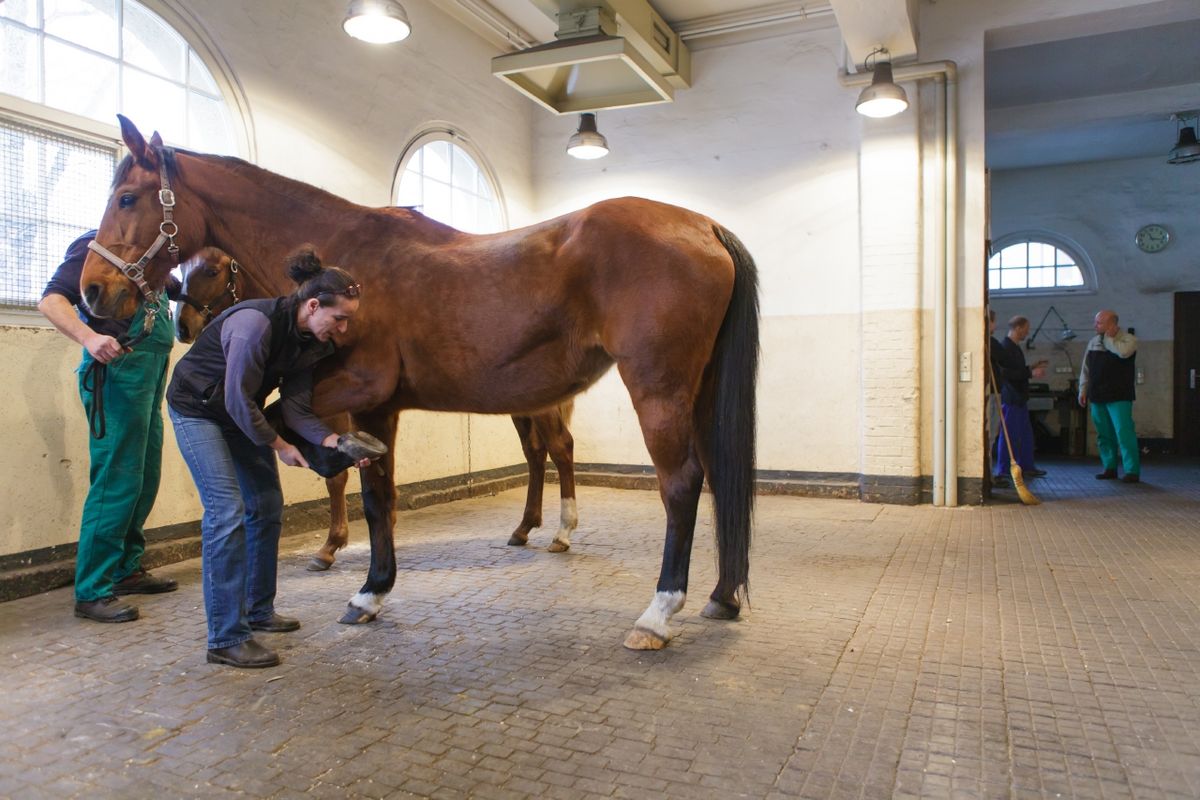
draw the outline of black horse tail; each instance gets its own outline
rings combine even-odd
[[[759,357],[759,309],[757,268],[746,248],[734,234],[715,224],[713,231],[734,260],[735,273],[732,295],[714,347],[711,376],[715,390],[713,401],[709,448],[710,458],[709,483],[714,495],[715,521],[718,558],[718,585],[711,599],[728,603],[741,594],[748,599],[751,522],[755,492],[756,407],[756,385]]]

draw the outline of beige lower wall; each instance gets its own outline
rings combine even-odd
[[[0,449],[0,556],[77,542],[80,510],[88,487],[88,428],[78,396],[75,371],[80,359],[80,349],[49,327],[0,327],[0,381],[9,386],[4,445]],[[396,482],[407,483],[483,470],[524,462],[518,439],[508,417],[410,412],[401,415],[397,445]],[[161,490],[146,527],[153,528],[200,519],[202,508],[164,412],[165,436]],[[324,480],[306,470],[280,467],[286,502],[293,503],[325,497]],[[173,361],[187,350],[177,345]],[[349,490],[359,491],[355,480]]]

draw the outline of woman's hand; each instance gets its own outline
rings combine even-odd
[[[308,468],[309,464],[297,448],[293,445],[284,441],[281,437],[277,437],[276,440],[271,443],[271,447],[275,450],[280,460],[286,465],[290,466]]]
[[[329,448],[336,449],[339,441],[340,435],[336,433],[332,433],[322,441],[322,445]],[[367,458],[364,458],[355,463],[358,468],[365,468],[371,463],[371,459]]]

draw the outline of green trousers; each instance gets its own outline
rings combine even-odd
[[[107,431],[103,439],[90,438],[90,485],[83,507],[76,561],[75,598],[82,603],[112,595],[115,583],[140,569],[145,544],[143,525],[152,509],[160,482],[163,429],[161,406],[166,386],[167,368],[172,337],[170,317],[164,310],[148,340],[108,364],[103,399]],[[78,371],[80,397],[90,418],[96,397],[83,386],[83,374],[93,359],[86,352]],[[141,329],[136,316],[132,330]]]
[[[1097,447],[1104,470],[1115,470],[1123,463],[1125,474],[1140,475],[1140,455],[1132,415],[1132,401],[1117,401],[1107,403],[1089,402],[1091,416],[1097,432]],[[1118,462],[1118,451],[1121,458]]]

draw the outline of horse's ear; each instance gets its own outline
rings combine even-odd
[[[161,148],[163,145],[163,141],[158,131],[157,130],[153,132],[150,142],[151,147]]]
[[[156,169],[158,165],[158,157],[153,147],[153,141],[159,137],[156,132],[149,146],[142,135],[131,121],[123,115],[118,114],[123,140],[135,161],[140,166],[149,169]]]

